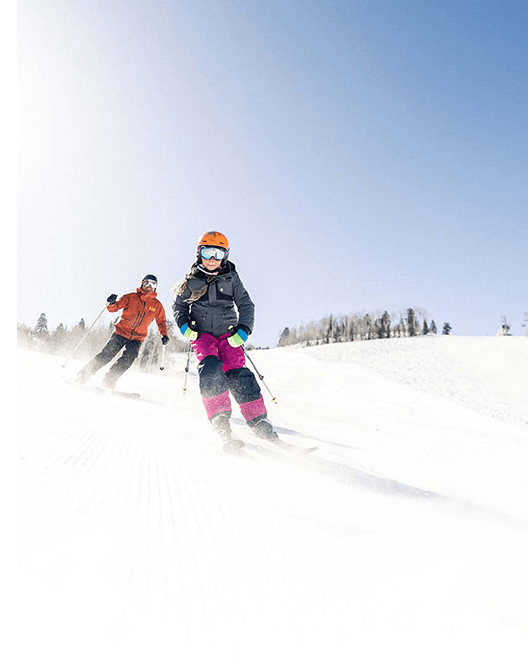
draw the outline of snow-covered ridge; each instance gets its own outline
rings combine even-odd
[[[446,397],[483,414],[521,424],[528,424],[528,337],[465,337],[429,335],[421,337],[326,345],[301,349],[319,360],[355,364],[424,393]]]

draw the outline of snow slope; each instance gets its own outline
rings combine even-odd
[[[18,351],[19,394],[19,550],[20,616],[25,633],[18,658],[139,658],[387,658],[526,658],[528,653],[528,341],[524,338],[423,337],[419,338],[251,352],[253,358],[279,402],[268,405],[272,421],[284,439],[305,446],[316,443],[320,451],[305,460],[263,457],[248,461],[226,455],[205,420],[193,365],[187,395],[182,395],[184,355],[173,370],[150,376],[131,369],[121,380],[121,388],[143,393],[139,402],[68,385],[61,377],[75,374],[80,364],[36,353]],[[241,438],[250,439],[236,409],[233,424]]]

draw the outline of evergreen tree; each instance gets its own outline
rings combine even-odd
[[[407,324],[408,336],[413,337],[416,335],[415,317],[415,313],[413,309],[408,307],[407,312]]]
[[[289,341],[290,331],[288,327],[285,327],[281,334],[279,338],[278,345],[279,347],[288,345]]]
[[[48,332],[48,328],[47,319],[45,313],[41,313],[39,317],[35,328],[36,332],[42,333],[46,333]]]
[[[335,341],[338,342],[343,341],[344,334],[345,330],[345,325],[343,321],[336,321],[335,326],[335,334],[334,332]]]
[[[350,319],[349,320],[347,316],[347,332],[346,336],[349,341],[355,341],[356,327],[354,320]]]
[[[372,322],[371,318],[369,314],[366,314],[364,318],[365,338],[367,340],[371,340],[372,338]]]
[[[17,324],[17,342],[18,346],[25,348],[32,348],[34,342],[33,331],[29,327],[24,324]]]
[[[328,344],[333,337],[334,329],[334,323],[332,315],[329,316],[326,334],[325,341]]]
[[[383,333],[382,324],[381,318],[376,318],[374,322],[374,334],[376,338],[380,339],[383,337]]]
[[[436,334],[437,334],[437,328],[435,323],[433,319],[431,322],[430,331],[431,333]]]
[[[422,333],[423,335],[427,335],[429,332],[429,330],[428,325],[426,320],[424,318]]]
[[[449,335],[452,328],[448,322],[446,322],[445,324],[444,322],[442,334],[445,335]]]
[[[391,322],[389,312],[385,311],[382,316],[381,321],[381,337],[390,338],[391,334]]]
[[[61,322],[52,334],[50,338],[49,345],[50,350],[54,353],[58,352],[67,338],[67,328]]]

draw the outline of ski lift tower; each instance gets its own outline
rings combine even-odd
[[[510,334],[510,327],[508,323],[505,315],[503,315],[502,318],[502,323],[497,334],[497,336],[509,336]]]

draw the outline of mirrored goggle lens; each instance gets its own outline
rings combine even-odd
[[[213,258],[220,261],[226,256],[226,252],[223,248],[215,247],[202,246],[200,250],[200,256],[207,260]]]
[[[147,280],[143,280],[142,284],[144,288],[150,285],[152,288],[156,289],[156,287],[157,283],[154,280],[148,279]]]

